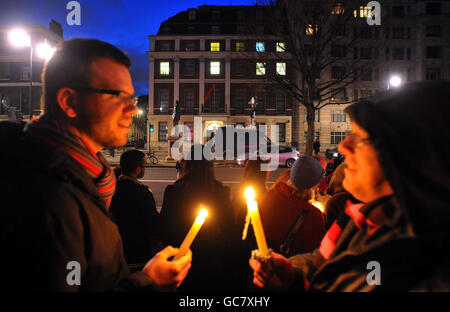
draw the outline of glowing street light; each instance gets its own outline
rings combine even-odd
[[[42,43],[37,46],[37,52],[38,56],[47,61],[53,56],[54,52],[54,48],[53,48],[46,42]]]
[[[31,39],[30,37],[24,30],[20,29],[13,29],[9,34],[9,40],[12,45],[16,47],[31,47]]]
[[[23,29],[14,29],[9,32],[9,40],[12,45],[19,48],[22,47],[26,47],[30,49],[30,75],[29,94],[28,105],[29,107],[30,121],[32,117],[32,101],[33,67],[33,50],[32,41],[30,35],[26,33]],[[53,54],[53,48],[46,42],[39,44],[37,48],[37,52],[38,56],[48,61]]]
[[[388,90],[390,87],[391,86],[395,88],[399,87],[402,83],[402,79],[397,75],[396,75],[389,77]]]

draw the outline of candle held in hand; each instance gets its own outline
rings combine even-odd
[[[269,252],[266,241],[258,208],[257,202],[254,200],[255,194],[253,187],[248,187],[245,192],[247,202],[248,212],[251,218],[251,222],[253,227],[257,243],[259,252],[262,257],[265,257],[269,255]]]
[[[208,210],[202,209],[199,213],[195,220],[195,221],[181,245],[178,253],[174,258],[173,260],[177,260],[186,254],[196,236],[203,224],[208,214]]]

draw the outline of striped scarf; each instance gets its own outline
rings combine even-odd
[[[335,249],[336,243],[341,235],[349,220],[353,220],[357,228],[360,229],[367,228],[368,235],[372,235],[379,227],[380,225],[386,218],[379,203],[385,200],[388,197],[384,197],[369,205],[361,203],[355,204],[348,200],[345,210],[345,214],[341,214],[329,229],[322,240],[319,248],[317,251],[313,261],[314,266],[317,268],[321,267],[324,262],[329,259]],[[308,289],[310,285],[309,280],[305,278],[305,288]],[[376,220],[372,220],[374,215],[377,215]]]
[[[61,147],[66,153],[84,167],[87,173],[92,179],[97,189],[99,195],[104,201],[108,210],[115,191],[116,181],[114,173],[110,166],[103,156],[101,152],[95,153],[86,141],[80,138],[75,136],[65,129],[59,126],[53,121],[47,121],[45,117],[38,120],[34,120],[27,126],[26,131],[39,140],[53,148]]]

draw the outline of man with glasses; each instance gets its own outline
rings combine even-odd
[[[349,106],[346,110],[351,119],[352,133],[340,143],[339,150],[345,157],[345,177],[343,183],[344,188],[363,203],[354,204],[349,201],[345,211],[331,227],[321,243],[320,248],[313,254],[296,255],[288,260],[275,252],[267,261],[249,260],[254,272],[254,284],[260,287],[286,289],[295,287],[312,291],[450,291],[450,271],[449,267],[450,233],[448,229],[450,222],[450,169],[448,163],[448,143],[450,139],[450,106],[448,102],[450,95],[450,82],[415,82]]]
[[[125,145],[133,116],[137,111],[133,87],[129,71],[132,62],[123,52],[108,43],[89,39],[74,39],[60,43],[51,59],[45,64],[42,76],[43,88],[42,102],[45,112],[40,118],[31,122],[24,128],[19,124],[8,122],[0,123],[0,145],[6,149],[0,156],[2,175],[0,179],[0,196],[3,201],[10,200],[11,204],[0,211],[2,255],[0,263],[3,269],[2,282],[13,290],[77,291],[104,291],[135,288],[166,289],[179,286],[190,268],[191,258],[190,251],[178,261],[168,261],[170,257],[176,255],[178,250],[169,246],[160,252],[139,271],[130,275],[123,253],[121,238],[116,225],[110,218],[109,206],[114,193],[116,180],[113,172],[99,150],[105,147],[119,147]]]

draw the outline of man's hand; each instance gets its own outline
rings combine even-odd
[[[192,254],[190,250],[182,257],[175,261],[168,261],[168,259],[177,254],[180,249],[169,246],[156,254],[143,268],[143,272],[147,274],[159,287],[172,288],[179,287],[186,276],[191,266]]]
[[[278,253],[272,252],[269,260],[267,263],[263,263],[253,258],[250,259],[249,263],[254,272],[253,273],[254,277],[253,282],[258,287],[271,289],[276,290],[284,290],[289,288],[293,283],[295,279],[295,273],[294,269],[290,263],[288,259]]]

